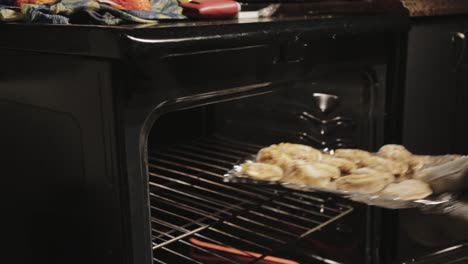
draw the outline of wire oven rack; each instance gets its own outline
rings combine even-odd
[[[198,140],[190,143],[167,147],[164,151],[150,152],[149,161],[150,198],[154,263],[261,263],[262,259],[268,259],[289,247],[296,241],[343,217],[354,210],[351,206],[330,202],[313,195],[271,186],[258,186],[243,184],[231,184],[223,182],[223,175],[238,160],[257,151],[261,146],[244,143],[221,137],[213,137]],[[264,263],[296,263],[281,259],[275,262]]]

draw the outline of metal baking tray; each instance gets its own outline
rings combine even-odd
[[[292,183],[288,183],[277,181],[258,180],[249,177],[242,174],[240,165],[247,162],[256,162],[256,155],[252,155],[244,158],[235,163],[231,169],[228,172],[224,174],[224,181],[226,182],[261,185],[278,185],[283,187],[306,192],[316,192],[332,194],[358,202],[379,207],[390,209],[422,208],[427,209],[430,207],[441,206],[448,206],[457,200],[459,193],[455,192],[450,193],[434,194],[423,199],[409,200],[381,196],[377,194],[365,194],[341,190],[336,190]],[[442,155],[440,158],[435,159],[437,162],[429,166],[437,166],[445,163],[446,159]],[[423,169],[429,168],[426,165]],[[463,158],[468,160],[468,156]]]

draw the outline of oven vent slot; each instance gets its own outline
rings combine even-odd
[[[223,174],[237,161],[257,151],[261,146],[236,141],[220,137],[210,137],[184,144],[171,146],[156,152],[149,151],[149,172],[154,263],[261,263],[261,259],[267,260],[281,255],[298,240],[322,228],[352,212],[352,207],[323,199],[316,195],[270,186],[260,186],[233,184],[223,182]]]

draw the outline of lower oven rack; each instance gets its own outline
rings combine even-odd
[[[256,152],[261,146],[241,142],[221,137],[212,137],[198,140],[185,144],[171,146],[154,152],[150,150],[148,157],[154,263],[296,263],[281,259],[276,262],[262,262],[294,246],[294,242],[332,223],[353,211],[353,207],[314,195],[272,186],[260,186],[244,184],[235,184],[223,182],[223,174],[230,169],[235,162],[246,156]],[[207,242],[215,247],[206,247]]]

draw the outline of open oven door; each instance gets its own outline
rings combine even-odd
[[[422,257],[403,262],[403,264],[409,263],[418,264],[446,264],[448,263],[453,264],[457,264],[468,263],[468,242],[463,244],[455,245]]]
[[[448,206],[421,211],[416,209],[400,210],[398,219],[399,233],[397,254],[399,261],[394,263],[437,264],[449,264],[468,263],[468,225],[466,197],[460,196],[459,200]]]

